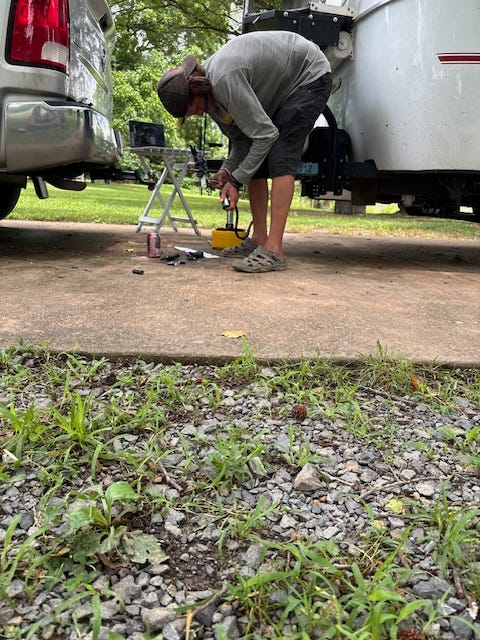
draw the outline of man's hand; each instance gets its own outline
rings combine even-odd
[[[224,208],[228,211],[232,211],[236,208],[239,198],[239,192],[236,186],[229,182],[228,182],[223,186],[220,197],[222,204],[227,197],[230,203],[228,207]]]
[[[230,172],[226,169],[222,168],[217,172],[209,182],[209,186],[213,189],[222,189],[226,183],[230,181],[231,176]]]

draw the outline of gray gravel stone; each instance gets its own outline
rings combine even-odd
[[[242,557],[242,562],[247,566],[253,568],[257,568],[261,565],[262,547],[260,544],[254,544],[249,546],[249,547]]]
[[[420,581],[413,587],[413,591],[419,598],[432,599],[439,599],[448,591],[452,592],[452,586],[448,582],[441,578],[434,577],[429,579]]]
[[[155,608],[141,608],[141,615],[142,621],[150,627],[152,631],[157,631],[162,629],[169,623],[176,619],[176,614],[174,608],[157,607]]]
[[[14,599],[23,598],[26,594],[25,589],[23,583],[19,580],[13,579],[6,589],[6,593],[8,597]]]
[[[470,640],[473,636],[473,632],[470,626],[467,625],[462,619],[458,618],[450,618],[450,627],[454,637],[458,640]],[[470,624],[473,622],[471,618],[464,616],[463,615],[463,619],[468,621]]]
[[[306,463],[299,473],[297,475],[294,481],[293,487],[298,491],[307,492],[311,492],[324,487],[324,485],[315,467],[311,463]]]
[[[226,616],[222,621],[215,626],[214,630],[216,639],[223,640],[224,634],[230,640],[238,640],[240,637],[240,631],[239,633],[237,618],[234,616]],[[222,631],[222,634],[220,634],[220,627]]]
[[[141,587],[135,583],[133,575],[128,575],[112,586],[114,592],[115,591],[124,603],[127,604],[131,603],[141,592]]]

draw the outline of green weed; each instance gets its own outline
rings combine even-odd
[[[148,560],[155,562],[161,562],[167,558],[155,537],[138,531],[129,531],[128,526],[124,524],[125,516],[137,507],[144,497],[133,490],[126,481],[118,481],[110,485],[104,492],[101,488],[92,487],[90,493],[76,493],[75,499],[66,512],[65,519],[69,527],[64,543],[68,542],[72,549],[72,558],[81,564],[86,564],[93,556],[110,554],[128,557],[132,561],[143,563]]]
[[[261,442],[259,437],[253,438],[238,427],[233,426],[224,432],[218,435],[217,439],[205,461],[206,466],[210,471],[210,479],[207,484],[213,487],[230,487],[236,484],[240,484],[253,477],[250,463],[255,464],[255,459],[261,459],[264,453],[264,446]]]
[[[297,469],[301,469],[308,463],[328,463],[329,459],[313,451],[312,446],[309,440],[303,437],[300,429],[294,425],[290,425],[288,433],[288,448],[282,452],[282,457],[290,468]]]
[[[228,363],[223,366],[218,368],[217,375],[222,379],[234,384],[250,382],[256,378],[259,370],[259,366],[254,356],[253,352],[250,348],[246,340],[242,337],[242,354],[231,362]]]
[[[444,487],[433,504],[412,505],[412,513],[409,517],[415,522],[420,522],[427,530],[426,540],[434,542],[433,558],[447,578],[453,570],[462,579],[465,589],[475,591],[473,594],[476,598],[480,597],[478,589],[477,567],[480,560],[480,531],[478,527],[480,520],[480,509],[476,507],[465,508],[452,506],[446,496]]]
[[[432,606],[429,601],[421,600],[408,601],[399,586],[407,573],[393,564],[394,554],[389,555],[373,575],[364,575],[357,564],[345,565],[335,544],[327,542],[311,544],[307,541],[284,544],[266,543],[265,551],[272,559],[264,564],[254,577],[246,579],[239,578],[235,584],[230,585],[229,592],[245,613],[248,623],[245,638],[285,638],[284,628],[289,627],[288,637],[300,640],[317,637],[339,640],[348,637],[359,639],[382,640],[387,637],[395,637],[400,625],[406,620],[411,621],[418,612],[428,612]]]

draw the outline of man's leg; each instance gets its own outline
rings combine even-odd
[[[267,239],[267,221],[268,195],[268,189],[267,180],[263,178],[259,178],[250,180],[248,187],[248,193],[253,222],[252,240],[259,245],[263,245]]]
[[[263,246],[283,258],[282,243],[286,223],[294,192],[294,176],[299,163],[305,139],[313,127],[316,120],[324,108],[331,88],[331,77],[324,76],[312,84],[299,90],[293,94],[275,115],[273,121],[279,131],[280,135],[270,151],[268,158],[268,164],[269,174],[273,176],[271,192],[271,221],[269,234]]]
[[[294,193],[294,175],[284,175],[272,178],[271,199],[271,212],[270,229],[266,241],[262,243],[265,248],[270,250],[284,258],[282,249],[283,237],[289,211]]]

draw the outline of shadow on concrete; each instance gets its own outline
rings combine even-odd
[[[307,259],[313,265],[354,265],[381,269],[381,264],[399,269],[432,269],[442,271],[475,273],[480,272],[480,255],[479,242],[453,239],[421,239],[378,237],[353,237],[337,236],[319,234],[287,234],[286,249],[289,258]],[[138,235],[132,226],[82,224],[56,223],[20,223],[5,220],[0,223],[0,252],[2,256],[20,260],[46,259],[59,260],[71,257],[92,256],[98,257],[103,253],[118,253],[123,251],[126,241],[137,251],[146,251],[146,236],[149,230],[145,226]],[[162,236],[167,233],[167,240],[173,246],[183,234],[188,235],[188,247],[219,253],[210,248],[210,232],[204,231],[201,237],[189,236],[189,230],[182,229],[179,236],[168,229],[162,231]]]
[[[2,256],[22,260],[26,258],[33,259],[37,258],[43,259],[47,256],[51,259],[62,259],[73,254],[82,255],[97,254],[103,251],[109,250],[116,245],[124,241],[121,234],[116,233],[104,226],[86,225],[85,229],[72,229],[66,223],[65,228],[39,223],[24,223],[25,226],[12,226],[11,222],[5,220],[0,223],[0,251]]]
[[[332,241],[332,236],[317,236],[313,242],[299,238],[299,244],[296,244],[294,238],[288,246],[288,257],[304,258],[308,247],[307,257],[314,263],[352,265],[377,268],[382,265],[399,269],[431,269],[443,271],[480,273],[480,250],[478,241],[453,240],[428,240],[380,237],[371,238],[355,237],[353,242],[347,237]]]

